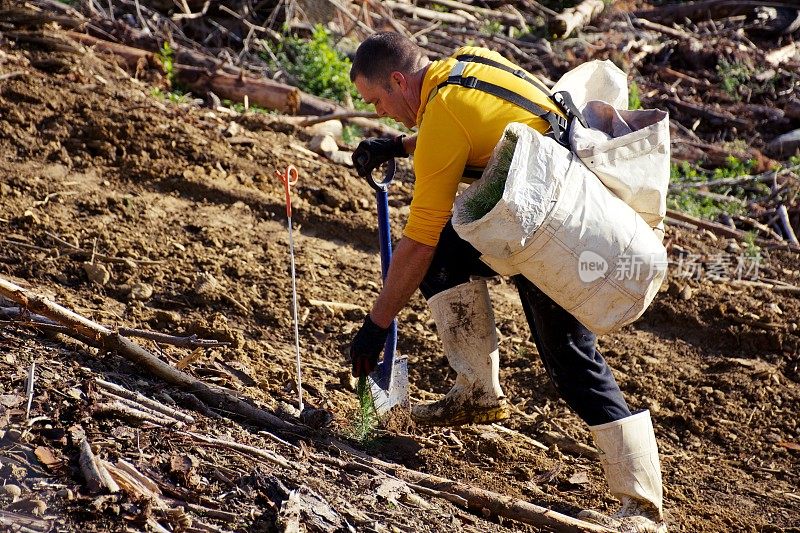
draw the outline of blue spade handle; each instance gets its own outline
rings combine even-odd
[[[387,164],[381,181],[376,181],[371,175],[366,179],[370,185],[376,192],[376,196],[378,216],[378,233],[380,249],[380,255],[382,278],[385,281],[392,258],[392,249],[388,199],[388,188],[394,178],[396,167],[395,159],[390,159]],[[384,348],[384,356],[382,361],[378,366],[377,372],[380,386],[385,389],[389,386],[396,349],[397,341],[397,322],[395,318],[389,328],[389,333]]]

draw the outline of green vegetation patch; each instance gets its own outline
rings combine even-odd
[[[509,170],[512,162],[518,139],[517,135],[511,131],[506,131],[502,139],[493,160],[493,164],[484,175],[476,184],[477,191],[466,199],[461,207],[461,214],[467,222],[478,220],[488,214],[502,198]]]
[[[296,82],[298,87],[308,93],[342,102],[352,100],[357,109],[359,101],[365,107],[349,77],[351,62],[346,56],[335,48],[333,39],[329,31],[323,26],[319,24],[314,27],[310,40],[293,35],[289,35],[279,44],[274,56],[263,55],[264,59],[271,62],[276,69],[284,69]]]
[[[746,214],[746,202],[769,192],[769,187],[762,183],[751,183],[744,185],[729,185],[711,186],[707,188],[718,195],[730,197],[730,201],[720,197],[710,197],[697,190],[701,187],[685,188],[680,188],[670,191],[667,201],[668,208],[682,211],[690,215],[713,220],[722,213],[731,214]],[[678,185],[690,183],[698,185],[712,180],[737,177],[749,175],[757,165],[754,160],[742,161],[730,155],[725,166],[717,168],[712,171],[705,171],[686,162],[671,165],[671,183]]]

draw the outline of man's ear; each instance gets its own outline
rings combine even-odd
[[[401,91],[405,90],[406,86],[407,86],[407,82],[406,78],[404,74],[398,71],[393,71],[390,76],[390,85],[393,87],[398,87]]]

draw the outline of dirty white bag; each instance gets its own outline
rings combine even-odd
[[[556,83],[552,90],[553,95],[560,91],[568,92],[576,106],[580,109],[588,102],[592,100],[600,100],[608,103],[617,109],[628,109],[628,94],[627,75],[609,60],[592,60],[582,64],[564,74]]]
[[[663,238],[663,220],[666,214],[666,200],[670,177],[670,146],[668,113],[658,110],[619,110],[604,101],[589,101],[582,111],[588,127],[584,127],[578,120],[573,120],[570,135],[570,146],[587,167],[596,174],[607,188],[636,211],[659,236]]]
[[[627,75],[609,60],[585,62],[567,73],[554,85],[553,92],[568,91],[576,106],[582,113],[587,123],[586,128],[576,119],[572,120],[570,128],[570,147],[610,190],[634,209],[663,239],[663,219],[666,213],[666,199],[670,176],[670,150],[668,113],[658,110],[628,110],[628,92]]]
[[[455,231],[483,254],[482,259],[501,275],[522,274],[594,333],[603,334],[630,323],[642,314],[657,293],[666,272],[667,256],[659,238],[648,225],[629,205],[609,191],[596,175],[589,170],[577,156],[553,140],[522,124],[512,123],[506,128],[517,135],[518,139],[502,198],[486,216],[470,222],[463,207],[473,194],[481,194],[481,180],[477,181],[456,198],[453,220]],[[496,161],[494,155],[483,175],[492,172]]]

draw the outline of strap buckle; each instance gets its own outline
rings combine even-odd
[[[477,85],[479,80],[473,76],[468,77],[461,77],[459,81],[460,85],[466,88],[475,88]]]

